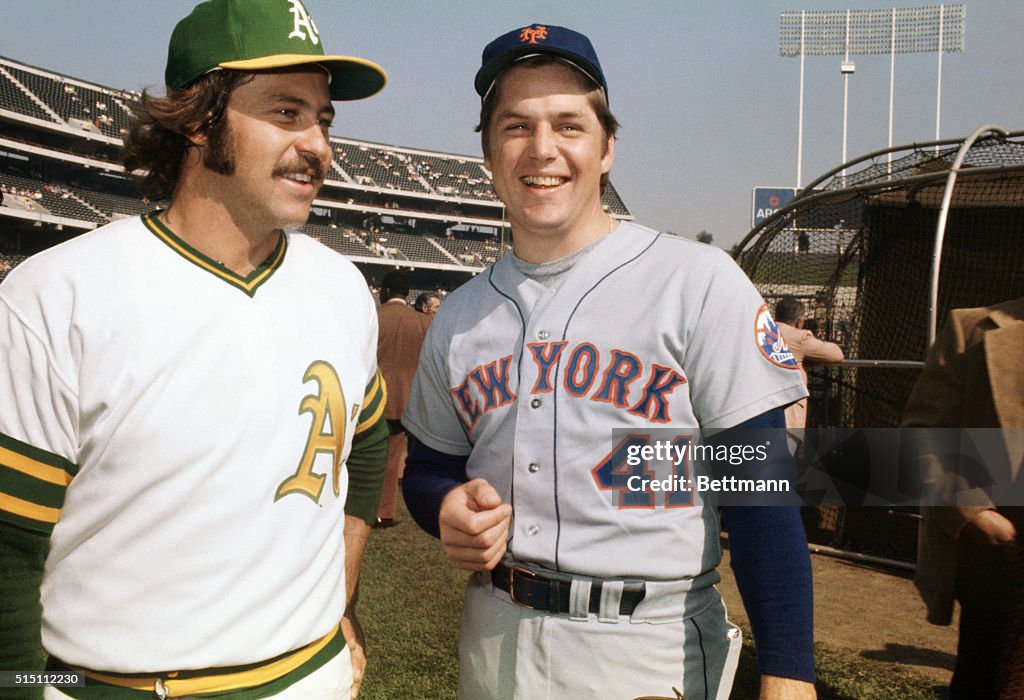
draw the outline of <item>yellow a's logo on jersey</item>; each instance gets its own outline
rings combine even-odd
[[[336,371],[328,362],[316,361],[308,367],[303,379],[304,383],[314,380],[318,383],[318,392],[305,396],[300,404],[299,414],[307,412],[312,414],[309,436],[296,472],[280,484],[275,496],[275,501],[290,493],[302,493],[318,503],[326,476],[312,471],[317,454],[326,453],[332,456],[333,491],[336,497],[340,494],[341,459],[344,448],[347,425],[347,413],[344,393]]]

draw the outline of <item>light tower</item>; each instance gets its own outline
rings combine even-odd
[[[844,84],[843,113],[842,148],[841,161],[844,165],[847,161],[848,110],[849,92],[849,77],[855,73],[855,66],[854,62],[850,61],[850,23],[852,11],[848,10],[846,12],[844,51],[844,59],[841,64],[840,69]],[[846,170],[845,167],[842,173],[843,181],[845,187]]]

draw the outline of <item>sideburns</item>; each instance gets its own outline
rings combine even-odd
[[[208,169],[219,174],[229,176],[234,174],[236,166],[231,139],[231,132],[227,122],[226,113],[222,112],[221,117],[209,125],[207,132],[207,143],[203,157],[203,165]]]

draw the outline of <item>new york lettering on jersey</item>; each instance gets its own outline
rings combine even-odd
[[[672,420],[670,399],[673,392],[687,381],[684,373],[674,360],[663,358],[645,361],[628,350],[613,348],[602,351],[594,342],[584,341],[572,344],[565,340],[528,343],[526,356],[519,361],[528,396],[553,393],[557,384],[570,399],[588,400],[606,404],[655,423],[668,423]],[[510,354],[493,360],[485,360],[471,369],[462,380],[449,389],[460,418],[470,431],[483,415],[513,403],[518,397],[518,388],[515,384],[517,358]]]

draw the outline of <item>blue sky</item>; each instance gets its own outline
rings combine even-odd
[[[471,85],[483,46],[500,33],[535,21],[568,26],[588,34],[595,45],[608,80],[611,106],[622,125],[611,178],[640,223],[690,236],[707,229],[724,248],[739,240],[749,230],[752,186],[793,186],[796,178],[799,59],[779,57],[779,14],[799,10],[881,9],[894,5],[881,3],[845,4],[820,0],[612,1],[520,0],[516,2],[413,0],[304,0],[330,53],[355,55],[376,61],[389,72],[390,84],[378,97],[361,103],[340,104],[334,134],[384,143],[479,156],[479,141],[474,131],[479,101]],[[3,0],[0,28],[0,55],[120,89],[161,86],[169,32],[196,2],[188,0]],[[996,124],[1010,130],[1024,129],[1024,3],[1019,0],[966,0],[965,52],[943,54],[941,138],[963,137],[984,124]],[[839,57],[807,57],[805,78],[803,184],[839,164],[842,151],[842,82]],[[859,56],[850,83],[847,152],[851,158],[886,146],[888,124],[889,56]],[[935,127],[937,57],[933,53],[896,56],[894,144],[932,140]],[[934,6],[938,3],[907,0],[896,7]]]

